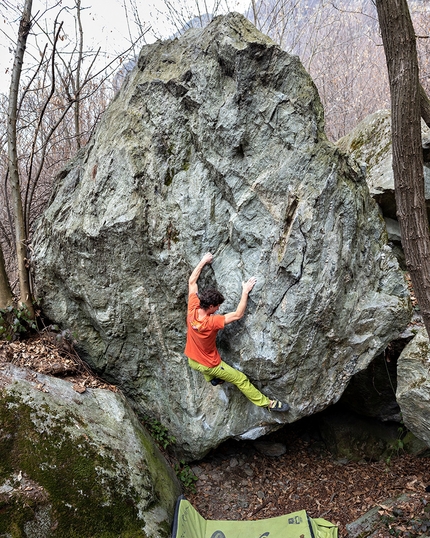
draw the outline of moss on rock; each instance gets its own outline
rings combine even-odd
[[[174,501],[180,489],[170,475],[157,450],[131,413],[102,419],[100,424],[92,424],[71,405],[54,405],[60,402],[48,402],[52,397],[34,390],[32,394],[16,383],[0,390],[0,537],[16,538],[32,536],[55,538],[107,538],[146,537],[163,538],[169,536]],[[131,455],[100,434],[100,430],[114,432],[116,427],[119,431],[114,434],[125,439],[133,432],[130,448]]]
[[[32,408],[19,402],[18,397],[8,396],[3,400],[4,404],[0,410],[0,420],[2,424],[0,450],[0,471],[2,478],[11,478],[12,473],[22,472],[27,477],[38,483],[48,494],[48,502],[52,509],[52,537],[60,536],[81,537],[88,536],[119,537],[124,531],[131,532],[133,537],[146,536],[142,531],[142,522],[138,521],[136,503],[138,492],[129,489],[128,485],[118,483],[116,479],[107,475],[106,469],[115,470],[115,463],[113,459],[100,454],[84,434],[78,439],[73,439],[65,432],[63,420],[51,418],[52,424],[50,431],[39,431],[32,418]],[[10,502],[3,499],[3,509],[0,513],[0,531],[15,534],[19,531],[23,532],[24,525],[29,519],[32,506],[24,506],[29,498],[13,495]]]

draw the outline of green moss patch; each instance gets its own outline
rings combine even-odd
[[[138,520],[136,505],[138,494],[123,480],[114,474],[117,468],[113,458],[101,454],[84,433],[77,439],[72,438],[64,428],[64,421],[75,417],[57,418],[49,417],[49,429],[41,428],[39,421],[46,414],[40,409],[35,420],[35,410],[10,394],[3,397],[0,409],[0,487],[7,483],[14,487],[13,491],[0,494],[0,534],[8,533],[14,538],[24,536],[24,525],[36,518],[36,505],[40,507],[41,499],[29,499],[29,495],[17,494],[24,488],[15,487],[16,475],[37,484],[46,494],[42,503],[50,507],[50,520],[51,528],[49,536],[65,538],[71,537],[113,538],[124,537],[143,538],[147,535],[141,530],[144,522]]]

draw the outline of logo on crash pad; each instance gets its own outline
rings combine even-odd
[[[300,516],[296,516],[293,518],[289,518],[288,520],[288,524],[301,524],[303,522],[303,518]]]

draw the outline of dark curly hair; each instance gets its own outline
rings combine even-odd
[[[216,306],[220,305],[224,302],[225,298],[217,289],[213,288],[205,288],[202,292],[198,293],[198,297],[200,301],[200,308],[205,310],[212,306]]]

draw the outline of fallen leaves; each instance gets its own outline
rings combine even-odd
[[[0,368],[7,362],[34,371],[32,379],[36,383],[36,389],[42,392],[48,392],[47,388],[37,378],[36,372],[42,374],[62,378],[73,383],[73,389],[80,394],[84,393],[88,388],[100,388],[116,392],[118,391],[117,387],[109,384],[99,378],[79,356],[73,347],[72,343],[63,338],[58,340],[58,335],[50,331],[42,332],[27,340],[11,342],[0,341]]]
[[[378,537],[385,537],[384,531],[388,531],[389,536],[421,537],[428,530],[430,530],[429,499],[423,497],[417,493],[407,494],[407,499],[396,503],[390,506],[386,505],[380,505],[378,512],[380,516],[380,523],[381,528],[378,533]]]
[[[251,442],[228,441],[192,467],[197,470],[196,493],[186,496],[204,518],[242,520],[274,517],[299,510],[306,509],[311,517],[323,517],[338,525],[340,538],[347,538],[346,525],[356,520],[371,509],[378,508],[380,520],[375,538],[388,538],[394,535],[405,538],[423,537],[422,529],[426,527],[430,505],[430,496],[426,489],[430,474],[430,458],[420,458],[405,454],[392,458],[390,462],[337,462],[318,441],[303,440],[310,436],[310,431],[301,437],[303,426],[298,423],[289,425],[271,436],[277,441],[282,440],[287,447],[287,453],[277,458],[265,456],[257,452]],[[385,504],[386,499],[399,497],[405,491],[409,500],[400,506]],[[246,467],[253,470],[252,480],[244,481]],[[230,461],[239,462],[232,467]]]
[[[405,276],[410,295],[412,305],[415,309],[418,305],[418,304],[413,287],[411,278],[409,273],[405,273]]]
[[[36,389],[42,392],[47,393],[50,391],[44,386],[44,383],[39,383],[36,385]]]
[[[75,383],[72,388],[77,392],[80,394],[84,393],[86,390],[86,389],[85,385],[81,385],[77,383]]]
[[[13,475],[1,485],[0,490],[0,504],[5,501],[8,502],[8,499],[15,498],[20,498],[25,501],[26,504],[31,505],[38,502],[46,502],[48,496],[45,489],[21,471],[14,475]]]

